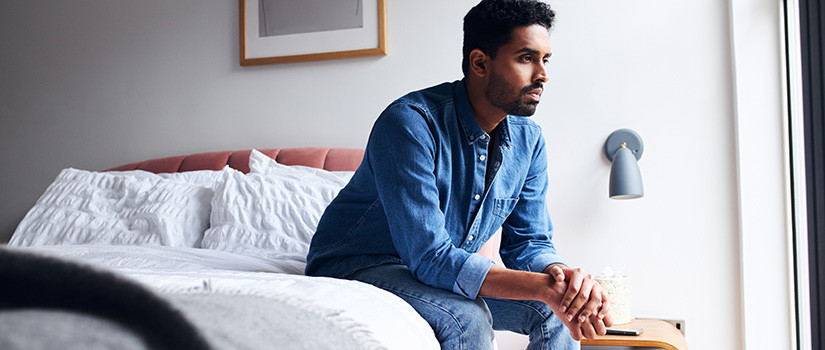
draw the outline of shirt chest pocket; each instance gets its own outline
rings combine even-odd
[[[493,214],[500,217],[506,218],[513,210],[519,198],[495,198],[494,203]]]

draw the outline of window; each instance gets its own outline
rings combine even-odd
[[[825,349],[825,82],[825,61],[823,49],[825,45],[825,7],[822,0],[786,0],[786,50],[788,66],[788,83],[793,177],[794,189],[795,248],[797,300],[797,340],[799,349]]]

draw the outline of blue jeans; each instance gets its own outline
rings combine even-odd
[[[362,269],[347,278],[368,283],[393,293],[407,302],[428,322],[433,329],[442,349],[471,350],[491,349],[494,338],[494,330],[505,330],[529,335],[530,342],[527,349],[564,350],[579,349],[579,343],[570,337],[568,330],[545,303],[537,301],[521,301],[482,297],[472,300],[452,292],[427,285],[417,280],[406,266],[397,264],[389,264]]]

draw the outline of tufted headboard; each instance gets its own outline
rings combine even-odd
[[[241,150],[239,151],[228,151],[199,153],[183,156],[166,157],[131,163],[106,170],[109,171],[143,170],[155,173],[167,173],[200,170],[219,170],[227,165],[244,173],[250,172],[248,163],[251,150]],[[304,147],[299,148],[265,149],[257,149],[282,164],[289,165],[299,165],[325,169],[331,171],[355,171],[360,164],[365,150],[344,148]]]

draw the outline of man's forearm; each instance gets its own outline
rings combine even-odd
[[[493,265],[486,276],[479,292],[481,296],[509,299],[518,300],[536,300],[544,302],[554,308],[558,307],[566,288],[566,283],[562,282],[556,282],[550,274],[506,269],[497,265]]]

